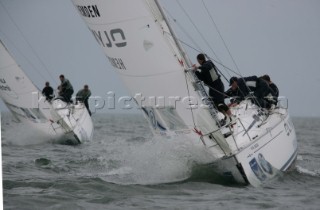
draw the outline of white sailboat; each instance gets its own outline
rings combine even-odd
[[[154,134],[169,138],[173,136],[181,136],[187,140],[193,141],[195,146],[205,147],[212,156],[212,163],[218,165],[217,170],[241,183],[245,183],[257,186],[273,178],[280,171],[285,171],[293,164],[297,154],[297,142],[295,132],[286,107],[281,106],[281,102],[274,110],[265,110],[254,104],[248,99],[233,107],[232,112],[236,117],[236,125],[220,125],[221,114],[210,104],[205,88],[190,69],[192,65],[170,25],[159,2],[155,0],[110,0],[106,1],[90,0],[72,0],[75,6],[93,34],[96,40],[103,49],[108,59],[118,73],[137,103],[141,107],[149,121]]]
[[[24,123],[31,126],[32,129],[55,141],[68,144],[78,144],[87,140],[91,140],[93,132],[93,124],[90,116],[84,104],[80,103],[76,105],[66,103],[62,100],[58,98],[52,100],[52,102],[48,102],[41,94],[40,90],[36,87],[19,66],[4,45],[2,41],[0,41],[0,96],[14,117],[16,121]]]

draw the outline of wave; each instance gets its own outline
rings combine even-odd
[[[315,177],[320,177],[320,171],[318,170],[313,170],[315,171],[308,169],[304,168],[301,166],[296,166],[296,168],[297,172],[301,174],[310,176]]]

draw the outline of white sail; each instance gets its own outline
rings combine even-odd
[[[0,83],[1,83],[0,90],[0,95],[3,100],[9,109],[16,117],[18,119],[24,118],[36,121],[37,120],[41,121],[46,120],[43,112],[39,110],[39,106],[38,101],[40,99],[39,94],[39,89],[35,86],[21,69],[9,53],[1,41],[0,48],[0,76],[1,74]],[[49,113],[49,109],[47,113]]]
[[[178,131],[197,127],[196,124],[196,115],[192,105],[202,105],[202,98],[194,90],[192,83],[188,80],[184,70],[188,68],[187,62],[177,47],[172,35],[155,2],[142,0],[130,1],[123,0],[103,1],[79,1],[75,0],[74,3],[83,17],[97,41],[103,49],[109,61],[118,72],[131,94],[136,100],[139,106],[143,108],[150,120],[155,132],[161,132],[167,134],[171,131]],[[170,119],[180,123],[179,124],[170,122]],[[171,117],[167,118],[167,112],[170,112]]]
[[[147,106],[155,107],[155,102],[152,102],[154,96],[157,101],[158,105],[168,107],[177,105],[176,110],[187,125],[192,125],[192,118],[187,99],[189,95],[184,74],[185,66],[178,63],[183,61],[175,47],[168,44],[171,38],[167,31],[163,27],[163,23],[157,23],[154,16],[151,12],[146,1],[136,1],[114,0],[112,1],[74,1],[78,8],[82,13],[97,41],[103,48],[110,62],[117,70],[132,96],[137,95],[138,104]],[[140,100],[139,94],[147,99],[144,101]],[[159,12],[155,11],[155,15],[159,17]],[[193,95],[197,101],[199,99],[197,95]],[[95,14],[90,14],[91,10]]]
[[[71,142],[69,143],[79,143],[85,140],[90,140],[92,136],[93,125],[90,117],[84,105],[80,104],[76,106],[70,106],[60,100],[55,101],[54,106],[46,100],[39,90],[26,75],[13,58],[0,40],[0,96],[17,121],[24,122],[31,126],[35,131],[40,132],[52,139],[62,141],[66,140]]]
[[[236,124],[220,125],[217,111],[210,106],[199,107],[207,96],[202,85],[197,80],[193,73],[189,71],[190,65],[189,60],[174,34],[163,13],[161,6],[154,0],[110,0],[106,1],[90,0],[73,0],[74,4],[97,41],[103,49],[108,59],[119,74],[130,92],[149,119],[151,126],[156,133],[164,135],[175,134],[182,134],[199,142],[211,152],[212,156],[216,158],[216,162],[222,162],[222,171],[229,173],[238,181],[257,185],[268,178],[274,177],[276,173],[271,172],[263,176],[264,172],[259,166],[267,162],[278,170],[282,170],[293,163],[296,156],[296,137],[294,131],[287,135],[282,131],[285,126],[292,125],[286,108],[280,107],[275,111],[265,110],[265,113],[261,114],[261,108],[251,103],[250,99],[244,101],[232,109],[233,114],[237,116]],[[157,103],[150,103],[154,98],[158,99]],[[283,139],[286,142],[277,147]],[[147,101],[141,100],[145,96]],[[211,105],[205,102],[204,105]]]

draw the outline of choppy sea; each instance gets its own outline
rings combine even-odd
[[[292,171],[282,174],[276,179],[266,185],[257,188],[253,187],[227,183],[219,179],[208,168],[198,168],[194,166],[206,162],[208,158],[204,151],[193,147],[182,139],[158,139],[153,137],[145,120],[141,115],[135,114],[124,115],[120,114],[95,114],[93,118],[95,130],[93,140],[80,145],[73,146],[57,144],[47,139],[43,139],[13,121],[10,113],[2,113],[1,127],[2,141],[3,197],[4,209],[68,209],[90,209],[94,210],[103,209],[174,209],[178,210],[195,209],[288,209],[320,209],[320,118],[293,118],[299,145],[299,150],[296,166]]]

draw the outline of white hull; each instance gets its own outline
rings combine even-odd
[[[52,103],[52,107],[54,108],[54,112],[51,112],[55,122],[58,122],[61,130],[63,130],[64,136],[63,138],[67,139],[68,143],[75,144],[83,143],[84,141],[88,141],[92,139],[93,133],[93,124],[90,116],[84,104],[80,103],[76,105],[72,104],[67,104],[59,99],[55,99]]]
[[[23,109],[16,106],[14,110],[12,105],[7,105],[12,112],[16,120],[26,125],[30,129],[37,133],[37,136],[44,139],[44,141],[50,140],[50,141],[59,143],[64,144],[69,144],[73,145],[82,143],[85,141],[89,141],[92,139],[93,131],[93,124],[90,116],[86,108],[83,104],[73,105],[74,104],[68,105],[64,102],[58,99],[53,101],[51,108],[47,107],[44,109],[40,109],[44,112],[41,113],[39,109],[29,109],[23,108],[24,112],[17,112]],[[38,113],[37,115],[34,113]]]
[[[279,171],[286,171],[294,162],[297,156],[297,145],[296,134],[292,128],[288,130],[288,125],[292,125],[292,124],[288,115],[286,115],[284,120],[282,121],[267,133],[251,143],[237,154],[235,156],[237,160],[241,165],[246,176],[247,181],[252,185],[256,186],[267,181],[277,175]]]
[[[288,114],[287,109],[281,108],[274,109],[267,116],[261,115],[260,117],[261,121],[257,121],[248,131],[248,129],[254,120],[252,116],[258,113],[259,109],[246,100],[243,103],[233,109],[233,113],[238,116],[237,123],[230,129],[234,132],[230,136],[226,138],[232,151],[231,155],[227,155],[218,160],[220,167],[219,171],[220,171],[224,174],[232,175],[237,182],[250,184],[254,186],[258,186],[275,177],[279,172],[288,170],[295,160],[297,156],[297,141],[295,131],[292,123]]]

